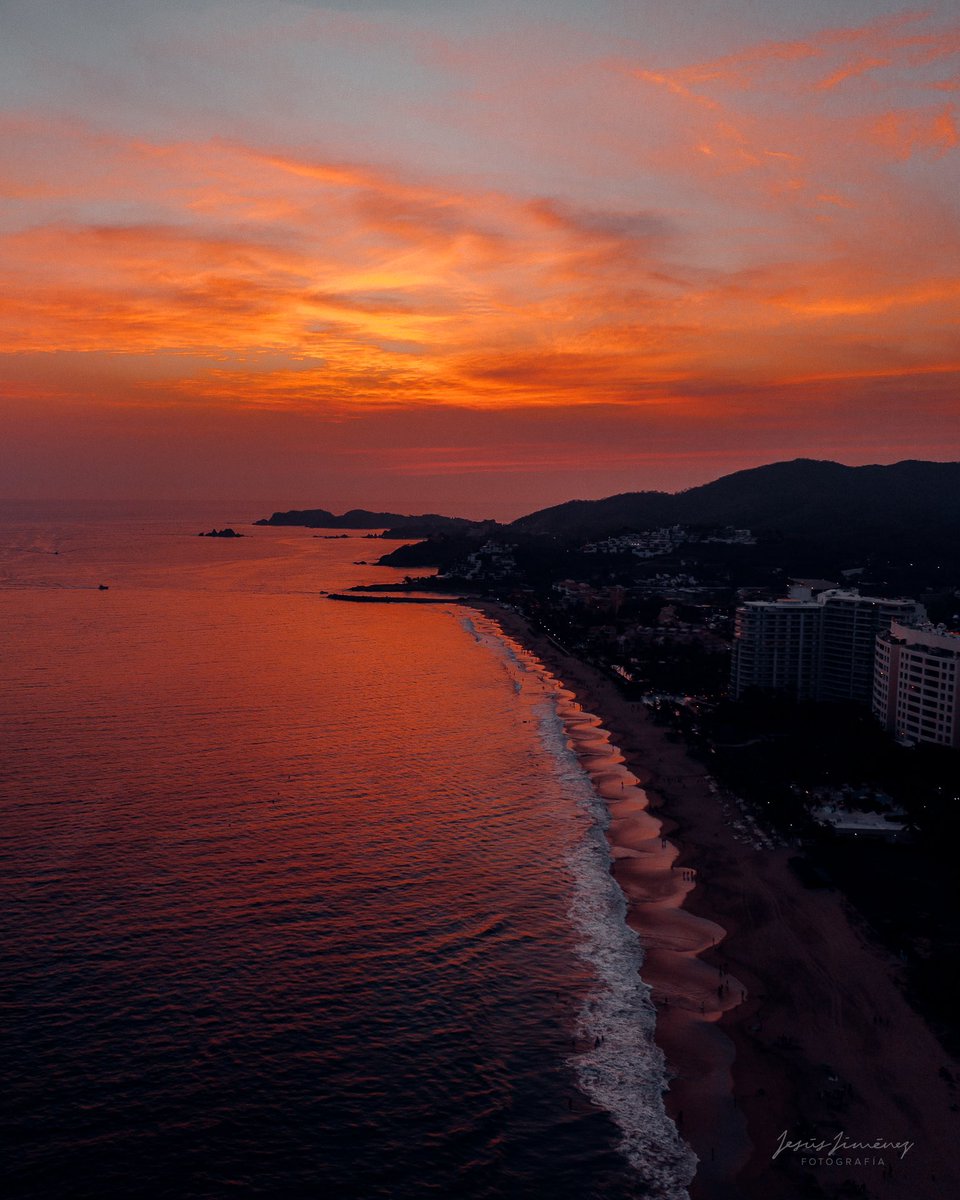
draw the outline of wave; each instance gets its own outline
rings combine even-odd
[[[680,1138],[675,1125],[665,1112],[662,1095],[668,1080],[665,1058],[654,1040],[656,1016],[648,985],[642,981],[643,952],[635,933],[626,924],[626,899],[610,872],[612,858],[606,834],[610,813],[570,747],[561,716],[548,701],[540,716],[541,740],[557,762],[557,774],[565,790],[589,820],[584,836],[567,855],[575,888],[568,914],[579,936],[578,953],[593,969],[597,983],[578,1014],[578,1036],[589,1048],[571,1057],[582,1089],[593,1102],[610,1113],[622,1134],[621,1152],[663,1200],[682,1200],[695,1171],[697,1158]]]
[[[606,834],[610,819],[607,808],[572,746],[569,736],[575,727],[591,731],[591,756],[602,751],[610,767],[623,759],[596,718],[572,708],[564,698],[568,695],[534,655],[518,647],[493,624],[489,629],[468,617],[464,623],[477,640],[488,644],[521,680],[524,674],[536,681],[542,693],[534,708],[541,742],[554,764],[554,773],[564,793],[584,817],[582,833],[565,856],[573,890],[567,915],[577,935],[576,952],[589,967],[596,982],[578,1012],[576,1033],[582,1049],[569,1057],[582,1092],[611,1116],[621,1134],[620,1150],[657,1200],[687,1200],[687,1188],[695,1173],[697,1160],[664,1109],[663,1094],[669,1081],[664,1055],[654,1040],[656,1017],[649,986],[642,979],[643,952],[636,934],[626,925],[627,901],[611,873],[612,856]],[[570,710],[566,721],[560,708]]]

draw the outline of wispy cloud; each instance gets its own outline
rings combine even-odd
[[[496,178],[403,164],[331,135],[312,144],[229,135],[164,138],[52,113],[25,110],[0,117],[5,211],[0,229],[0,360],[13,397],[66,398],[129,410],[142,406],[335,416],[452,410],[467,413],[630,413],[648,429],[661,420],[681,439],[694,429],[803,429],[909,387],[919,412],[939,413],[955,394],[960,275],[956,177],[959,139],[955,93],[960,25],[906,12],[861,26],[754,44],[709,61],[673,62],[604,53],[598,39],[583,46],[558,25],[536,56],[529,41],[510,52],[536,61],[537,88],[498,66],[505,38],[409,39],[424,62],[461,77],[463,105],[439,130],[495,140],[506,105],[520,98],[534,107],[504,135],[514,151],[525,146],[531,170],[512,160]],[[300,13],[295,28],[335,36],[383,46],[385,27],[370,19]],[[509,452],[477,448],[455,460],[464,471],[512,470]],[[34,391],[13,362],[49,363]],[[97,365],[100,392],[75,371],[78,355]],[[559,447],[548,459],[558,472],[578,456]],[[570,187],[538,187],[570,170]],[[440,474],[452,469],[442,454],[429,460]]]

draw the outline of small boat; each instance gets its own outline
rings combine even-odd
[[[109,590],[109,586],[107,585],[101,584],[99,585],[98,586],[98,590],[103,591]]]

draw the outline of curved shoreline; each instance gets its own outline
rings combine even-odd
[[[917,1200],[917,1195],[960,1195],[960,1165],[955,1160],[960,1069],[902,993],[897,962],[868,937],[840,893],[806,889],[789,866],[793,849],[758,847],[738,836],[708,775],[677,738],[650,720],[645,709],[626,700],[612,679],[571,654],[515,611],[494,601],[467,600],[530,652],[602,722],[649,801],[649,810],[631,808],[626,796],[609,829],[614,875],[628,899],[628,921],[638,930],[646,952],[642,978],[653,986],[658,1003],[655,1037],[673,1074],[665,1104],[701,1162],[689,1193],[694,1200],[794,1200],[803,1193],[835,1195],[841,1185],[883,1200]],[[786,1137],[910,1140],[909,1157],[848,1159],[842,1165],[777,1150]],[[663,822],[660,849],[673,858],[655,871],[643,820]],[[642,899],[660,880],[661,894]]]
[[[723,1012],[739,1003],[744,987],[737,980],[702,961],[699,955],[723,942],[723,927],[682,907],[696,883],[696,871],[681,864],[682,850],[668,837],[676,823],[656,811],[662,798],[644,786],[652,776],[637,753],[620,744],[626,739],[608,725],[606,709],[584,678],[539,646],[533,647],[529,627],[514,613],[481,603],[474,606],[494,621],[505,638],[533,661],[556,689],[555,704],[570,746],[608,813],[606,836],[612,861],[611,872],[627,902],[626,923],[637,935],[644,955],[641,976],[656,1007],[655,1042],[663,1054],[670,1081],[664,1097],[666,1111],[699,1160],[691,1196],[735,1195],[734,1181],[750,1154],[744,1118],[734,1104],[730,1068],[734,1044],[716,1025]]]
[[[749,1156],[750,1144],[742,1117],[734,1106],[730,1070],[734,1046],[715,1024],[725,1010],[737,1003],[744,990],[737,980],[702,961],[699,955],[722,942],[726,930],[682,907],[695,884],[696,871],[678,864],[683,852],[669,836],[673,822],[659,813],[646,788],[639,763],[627,759],[598,715],[585,707],[597,708],[587,693],[568,689],[562,679],[545,669],[560,684],[558,709],[572,748],[610,816],[606,834],[611,856],[611,872],[626,901],[626,923],[637,935],[644,954],[639,976],[649,988],[656,1009],[655,1040],[663,1053],[670,1082],[664,1096],[665,1109],[698,1159],[693,1195],[700,1185],[709,1185],[711,1196],[730,1186]],[[564,702],[565,696],[574,702],[572,710]],[[610,767],[618,761],[623,765],[619,771]]]

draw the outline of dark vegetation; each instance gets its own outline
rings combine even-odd
[[[682,493],[630,492],[598,501],[572,501],[522,517],[507,526],[465,522],[436,530],[422,545],[403,547],[380,560],[387,565],[449,569],[485,539],[492,538],[518,546],[523,561],[517,564],[533,586],[564,577],[585,566],[577,554],[582,543],[635,531],[676,525],[703,532],[725,526],[751,529],[757,540],[755,545],[727,545],[702,541],[686,545],[657,564],[695,571],[701,579],[740,586],[784,587],[787,575],[840,580],[847,571],[863,591],[892,595],[914,595],[923,590],[948,595],[960,561],[960,463],[905,462],[889,466],[849,467],[829,462],[797,460],[739,472]],[[612,574],[637,571],[638,559],[627,554],[620,563],[606,558],[604,564]],[[401,536],[420,536],[408,522],[437,518],[407,518],[392,531]],[[957,602],[946,598],[942,615],[950,620]],[[283,523],[288,514],[275,514],[269,523]]]
[[[758,694],[708,708],[670,708],[670,718],[722,785],[748,800],[766,825],[803,845],[794,867],[807,886],[835,886],[843,892],[878,940],[900,961],[907,994],[933,1024],[947,1048],[960,1055],[960,876],[955,863],[960,836],[960,752],[933,746],[903,747],[890,740],[867,711],[855,705],[800,703]],[[876,837],[841,835],[810,820],[810,794],[817,788],[842,789],[853,784],[847,805],[881,813],[889,806],[903,813],[910,834],[893,843]]]
[[[802,555],[872,556],[878,563],[921,560],[933,567],[960,556],[960,463],[906,461],[888,466],[850,467],[827,461],[800,459],[733,473],[705,485],[674,494],[653,491],[627,493],[593,501],[572,501],[523,516],[509,525],[430,514],[415,516],[355,509],[339,516],[323,508],[277,512],[256,524],[353,529],[384,529],[399,536],[428,536],[476,531],[512,539],[521,534],[549,534],[562,540],[598,538],[629,530],[682,524],[743,527],[787,540]]]
[[[903,462],[890,466],[848,467],[829,462],[795,460],[733,474],[678,494],[634,492],[595,501],[573,501],[530,514],[508,525],[432,516],[414,517],[354,510],[339,517],[323,509],[278,513],[259,524],[389,530],[386,536],[426,538],[383,555],[379,562],[402,568],[437,568],[441,575],[407,582],[415,590],[468,590],[511,602],[565,647],[608,672],[632,698],[660,695],[654,718],[672,724],[723,787],[745,799],[764,824],[795,848],[790,864],[808,887],[840,887],[867,926],[898,961],[907,992],[954,1052],[960,1052],[960,891],[954,857],[960,833],[960,751],[896,746],[863,707],[804,703],[768,696],[747,696],[735,703],[726,698],[734,606],[743,599],[783,596],[790,578],[816,578],[858,587],[864,594],[917,597],[935,620],[960,625],[960,463]],[[903,814],[908,833],[895,842],[834,832],[810,817],[823,788],[849,807],[889,807]],[[647,530],[676,528],[682,533],[653,558],[638,557],[628,545],[589,551],[589,543]],[[750,529],[754,540],[707,541],[708,536]]]
[[[595,537],[622,528],[701,523],[722,524],[774,532],[844,553],[851,551],[898,555],[902,548],[927,556],[955,556],[960,548],[960,463],[907,461],[888,466],[849,467],[832,462],[800,459],[734,473],[705,485],[675,494],[655,492],[628,493],[597,501],[573,501],[527,515],[514,522],[514,529]]]

